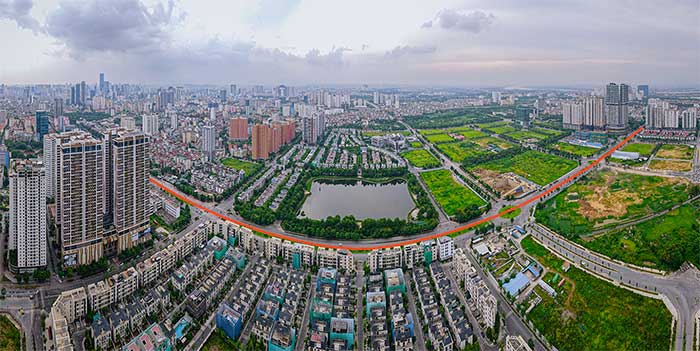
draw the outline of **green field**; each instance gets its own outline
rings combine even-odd
[[[695,149],[687,145],[666,144],[661,146],[659,150],[655,156],[658,158],[681,159],[688,160],[692,160],[694,156]]]
[[[225,158],[221,160],[221,161],[224,166],[238,170],[244,170],[245,174],[248,175],[255,173],[262,165],[254,162],[250,162],[232,158]]]
[[[473,204],[479,206],[487,204],[470,189],[459,183],[454,179],[451,172],[443,169],[419,173],[421,177],[439,204],[449,216],[453,216],[459,211],[464,209],[469,205]]]
[[[484,133],[483,132],[471,129],[465,129],[463,130],[454,131],[454,132],[460,134],[465,137],[465,140],[474,139],[485,137],[488,135]]]
[[[507,150],[514,146],[513,144],[509,142],[495,137],[488,136],[471,140],[473,142],[484,148],[488,148],[492,146],[496,146],[502,150]]]
[[[421,168],[432,168],[439,167],[441,164],[431,153],[424,149],[418,149],[402,153],[401,155],[409,161],[413,166]]]
[[[579,164],[575,161],[566,159],[556,156],[536,151],[529,150],[523,153],[508,157],[501,158],[472,167],[472,169],[486,169],[495,171],[501,173],[512,172],[524,177],[539,185],[545,185],[550,183],[575,168]]]
[[[563,261],[534,241],[530,236],[521,241],[523,249],[551,271],[555,271],[566,282],[555,298],[539,291],[542,301],[527,314],[528,318],[553,346],[562,351],[609,350],[623,351],[628,350],[668,350],[670,345],[672,316],[661,300],[645,297],[597,278],[573,267],[566,273],[561,269]]]
[[[420,148],[422,147],[422,143],[418,141],[415,141],[410,143],[410,147],[415,148]]]
[[[493,127],[487,129],[497,134],[503,135],[517,131],[517,129],[509,125],[505,125],[501,126]]]
[[[0,351],[16,351],[20,350],[20,332],[5,315],[0,315]]]
[[[669,208],[688,199],[688,183],[679,179],[668,178],[653,176],[645,176],[611,170],[603,170],[590,173],[554,197],[539,205],[536,214],[537,221],[564,235],[572,237],[590,234],[593,230],[613,226],[624,221],[634,220]]]
[[[437,134],[431,134],[424,137],[428,140],[428,142],[435,144],[446,143],[455,142],[456,140],[452,137],[450,136],[446,133],[441,133]]]
[[[622,151],[631,152],[635,152],[639,153],[642,157],[650,157],[655,147],[655,144],[641,143],[632,143],[624,146],[621,150]]]
[[[409,116],[404,118],[405,122],[417,129],[444,128],[463,126],[472,123],[486,123],[495,121],[496,117],[491,116],[495,112],[507,112],[510,108],[504,107],[482,106],[484,107],[471,107],[427,114],[416,116]]]
[[[439,150],[452,160],[456,162],[462,162],[465,158],[480,155],[488,154],[490,151],[485,150],[480,146],[473,141],[465,141],[460,142],[440,144],[436,145]]]
[[[510,137],[519,141],[525,141],[530,139],[543,140],[549,137],[545,134],[541,134],[533,131],[527,130],[519,130],[521,131],[516,131],[504,134]]]
[[[567,152],[583,157],[589,157],[601,151],[601,149],[598,149],[584,146],[576,145],[564,142],[558,142],[554,144],[553,143],[552,148]]]
[[[521,208],[518,208],[508,213],[502,215],[501,218],[508,219],[514,218],[521,214],[522,211]],[[505,206],[498,212],[501,213],[513,207],[512,205],[507,205],[509,206]]]
[[[402,130],[404,131],[398,130],[400,131],[394,130],[385,130],[387,131],[379,130],[364,130],[362,131],[362,135],[363,137],[367,137],[380,136],[390,134],[397,134],[395,133],[401,134],[405,136],[409,136],[411,133],[408,131]]]
[[[696,202],[679,207],[662,216],[642,222],[633,226],[601,235],[590,241],[582,241],[583,245],[609,257],[641,266],[646,266],[666,270],[677,270],[683,262],[688,261],[697,266],[700,265],[700,215],[700,202]]]

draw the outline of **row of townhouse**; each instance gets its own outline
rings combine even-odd
[[[245,252],[252,253],[262,253],[267,259],[275,259],[280,257],[286,262],[290,262],[294,268],[318,266],[316,267],[334,268],[348,272],[355,271],[354,255],[348,250],[340,250],[321,248],[315,248],[314,246],[286,241],[273,237],[264,237],[256,234],[251,230],[241,226],[233,235],[237,235],[242,248]]]
[[[251,270],[238,279],[243,283],[235,288],[229,300],[221,304],[216,316],[216,325],[225,332],[227,336],[233,340],[237,340],[241,334],[243,329],[243,325],[255,308],[258,295],[271,270],[269,261],[264,258],[260,258],[256,263]]]
[[[365,311],[368,322],[367,338],[365,336],[365,349],[381,351],[385,351],[390,349],[389,334],[389,330],[387,327],[387,307],[386,294],[383,282],[383,278],[381,274],[370,274],[367,279],[367,291],[365,301]]]
[[[473,343],[473,330],[465,312],[465,307],[460,300],[457,294],[455,287],[447,277],[442,267],[436,264],[430,265],[430,272],[436,287],[440,300],[445,312],[445,316],[455,338],[455,345],[460,349],[464,349],[468,343]]]
[[[125,301],[140,288],[151,286],[161,277],[173,269],[178,261],[185,258],[197,248],[205,243],[209,234],[216,230],[211,223],[204,223],[194,230],[185,234],[167,247],[136,265],[113,275],[104,280],[81,287],[62,292],[54,302],[49,315],[51,319],[50,323],[46,323],[46,328],[53,331],[47,334],[54,336],[50,341],[55,347],[67,350],[72,350],[71,338],[67,327],[62,324],[69,324],[86,317],[88,309],[98,311],[120,302]],[[151,289],[145,298],[150,299],[150,303],[144,303],[149,313],[153,313],[156,309],[169,304],[169,294],[165,293],[162,285],[155,289]]]
[[[455,348],[453,338],[445,320],[440,311],[441,302],[438,300],[437,295],[432,287],[430,278],[424,269],[414,269],[412,273],[420,306],[420,310],[422,313],[422,325],[427,326],[427,338],[431,345],[432,349],[443,351],[451,351]]]
[[[396,351],[408,351],[413,350],[414,346],[413,339],[415,335],[415,329],[414,316],[406,310],[407,302],[405,299],[406,287],[404,275],[402,269],[384,270],[384,277],[386,289],[388,293],[389,310],[391,314],[390,328],[392,331],[392,337],[393,349]]]
[[[187,311],[195,318],[200,318],[212,305],[214,301],[221,293],[225,285],[232,277],[236,269],[234,261],[228,257],[223,257],[200,281],[197,285],[197,289],[192,292],[187,298],[186,307]]]
[[[450,259],[454,256],[455,248],[454,240],[450,237],[446,236],[437,239],[433,239],[407,245],[406,246],[373,250],[368,254],[368,265],[371,272],[379,272],[387,269],[400,268],[404,267],[408,268],[412,268],[420,264],[430,265],[435,260],[445,261]]]
[[[316,285],[309,309],[309,335],[306,349],[319,350],[354,350],[355,338],[355,325],[354,312],[356,307],[354,297],[356,292],[352,287],[352,280],[348,275],[340,274],[336,268],[320,268],[317,274]]]
[[[469,260],[465,251],[460,248],[456,250],[454,259],[452,262],[453,266],[454,276],[469,294],[469,298],[474,307],[472,310],[476,312],[475,315],[480,321],[485,328],[493,328],[495,325],[498,305],[498,301],[495,295],[490,291]]]

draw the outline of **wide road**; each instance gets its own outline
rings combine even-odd
[[[529,227],[532,236],[551,251],[589,273],[618,285],[635,291],[654,295],[658,294],[664,296],[666,304],[672,304],[672,312],[678,320],[676,327],[674,345],[674,350],[693,350],[693,343],[695,331],[694,319],[700,308],[700,271],[693,267],[666,275],[657,274],[637,267],[612,260],[600,254],[591,251],[567,239],[539,224],[534,224]]]
[[[192,206],[215,217],[247,227],[255,231],[285,240],[315,246],[336,249],[346,249],[362,251],[401,246],[441,237],[473,228],[481,224],[493,221],[508,213],[520,208],[524,211],[528,209],[539,200],[545,198],[562,187],[576,180],[582,175],[588,172],[643,130],[645,128],[641,127],[629,135],[623,140],[595,160],[588,164],[584,163],[574,170],[551,185],[545,187],[538,193],[524,200],[508,210],[498,213],[496,208],[492,209],[491,214],[461,226],[453,227],[448,223],[442,223],[433,231],[409,237],[396,237],[388,239],[382,239],[354,241],[330,240],[310,237],[305,235],[289,233],[274,225],[265,227],[248,222],[235,215],[228,215],[222,212],[225,205],[221,204],[213,208],[208,204],[202,203],[179,191],[172,185],[155,178],[150,179],[151,183]]]

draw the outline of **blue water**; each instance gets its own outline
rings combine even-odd
[[[180,320],[176,326],[175,329],[175,335],[177,339],[181,339],[184,335],[183,331],[189,324],[190,323],[185,320]]]

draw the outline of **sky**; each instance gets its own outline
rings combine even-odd
[[[697,86],[700,81],[700,0],[583,0],[428,0],[244,0],[0,0],[0,84],[62,83],[80,81],[94,83],[102,71],[111,82],[157,84],[349,84],[484,87],[515,87],[600,85],[612,81],[659,86]]]

